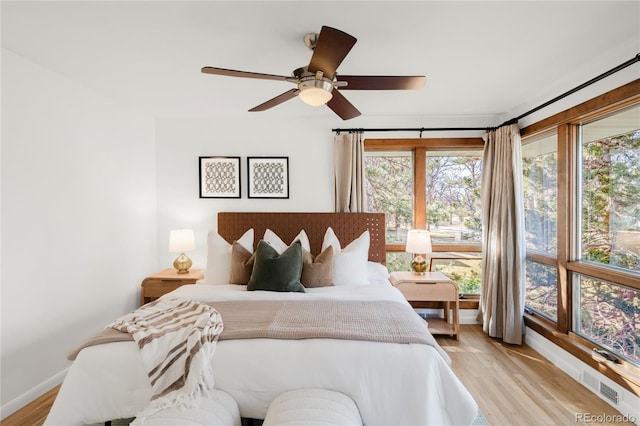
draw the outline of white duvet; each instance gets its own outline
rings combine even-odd
[[[263,419],[272,400],[284,391],[300,388],[321,388],[342,392],[355,401],[365,425],[470,425],[477,413],[477,404],[449,367],[450,360],[442,348],[418,344],[401,344],[325,339],[290,340],[251,339],[247,340],[223,340],[218,342],[213,361],[216,388],[225,391],[236,400],[242,417]],[[132,342],[118,342],[89,347],[82,350],[70,368],[45,425],[79,425],[133,416],[148,404],[152,391],[136,345]],[[163,297],[177,297],[205,301],[249,299],[315,299],[338,298],[344,300],[392,300],[407,304],[401,293],[391,286],[330,287],[307,289],[307,293],[247,292],[244,285],[197,285],[184,286]]]

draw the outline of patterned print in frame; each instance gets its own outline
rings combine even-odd
[[[289,198],[289,180],[288,157],[247,157],[248,179],[248,198]]]
[[[240,163],[240,157],[231,157],[213,156],[211,157],[199,157],[200,189],[200,198],[241,198]]]

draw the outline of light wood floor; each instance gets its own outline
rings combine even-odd
[[[594,416],[603,414],[616,415],[620,413],[528,346],[516,346],[502,343],[497,339],[490,338],[483,333],[480,325],[463,325],[459,342],[447,336],[438,336],[437,341],[451,357],[453,370],[474,397],[481,411],[492,426],[505,425],[572,425],[581,424],[576,419],[576,413],[589,413]],[[611,423],[597,423],[601,425]]]
[[[452,368],[476,400],[482,413],[492,426],[507,425],[576,425],[576,413],[605,414],[616,415],[617,411],[559,369],[551,364],[532,349],[526,346],[515,346],[504,344],[483,334],[480,326],[470,325],[463,325],[459,342],[446,336],[438,337],[438,342],[448,353],[452,359]],[[4,426],[38,426],[43,424],[58,391],[58,386],[0,423]]]
[[[60,386],[55,387],[34,401],[6,418],[0,422],[1,426],[39,426],[43,424],[54,401]]]

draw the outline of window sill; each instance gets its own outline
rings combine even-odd
[[[525,314],[525,324],[530,328],[542,336],[610,379],[622,387],[635,395],[640,397],[640,369],[626,362],[616,363],[609,361],[602,361],[593,357],[592,350],[595,345],[572,333],[566,334],[560,332],[555,329],[555,324],[534,315]]]

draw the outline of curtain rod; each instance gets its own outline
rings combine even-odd
[[[640,52],[632,58],[619,65],[556,97],[516,117],[507,121],[496,127],[447,127],[439,128],[435,127],[427,128],[423,127],[417,128],[344,128],[346,129],[335,128],[331,131],[339,134],[342,132],[360,132],[373,131],[378,132],[401,131],[414,131],[422,133],[426,131],[469,131],[492,130],[507,125],[516,123],[521,119],[564,98],[597,82],[640,61]]]
[[[413,131],[417,131],[421,133],[427,131],[471,131],[488,130],[488,127],[433,127],[427,128],[421,127],[423,128],[347,128],[343,129],[339,128],[332,129],[332,132],[336,132],[338,135],[341,132],[364,132],[371,131],[380,132]]]

